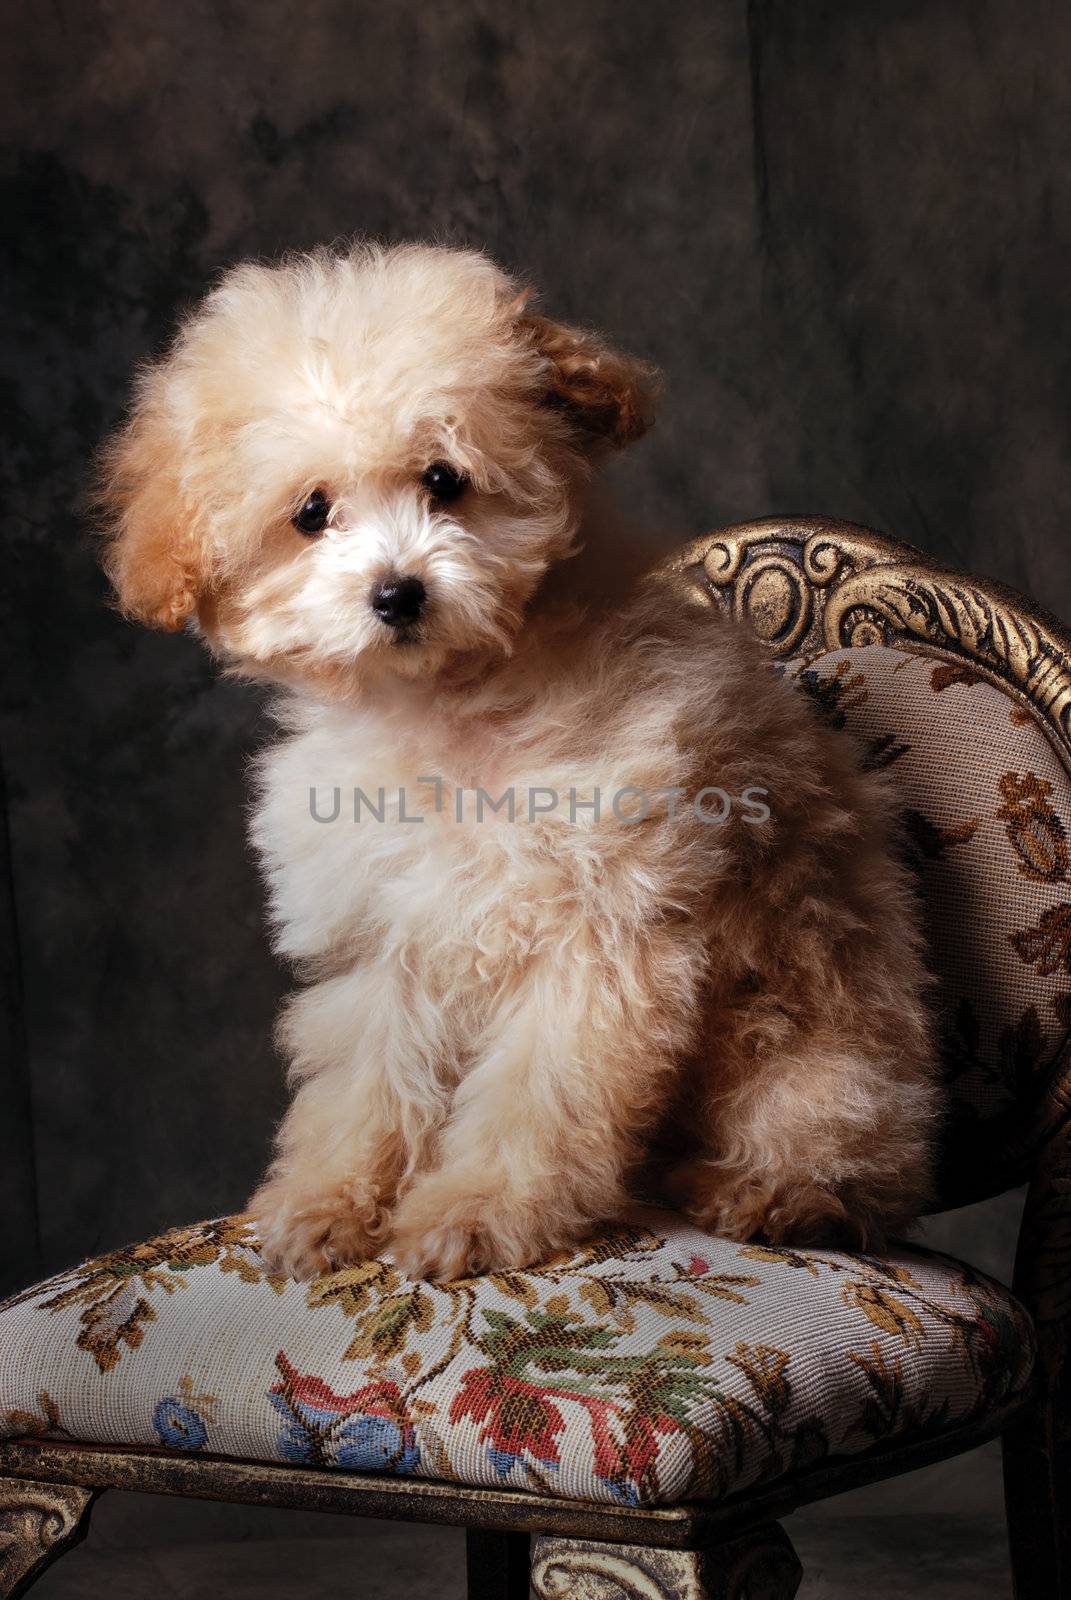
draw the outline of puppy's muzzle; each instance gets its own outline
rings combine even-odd
[[[381,621],[393,628],[402,628],[418,621],[424,610],[427,597],[424,585],[419,578],[391,576],[378,585],[372,592],[370,603],[374,612]]]

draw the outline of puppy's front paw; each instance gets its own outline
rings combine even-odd
[[[536,1263],[547,1251],[547,1241],[537,1225],[535,1207],[511,1207],[502,1197],[462,1190],[449,1180],[432,1178],[414,1188],[400,1205],[395,1217],[391,1246],[397,1264],[410,1278],[450,1281],[496,1270],[517,1269]]]
[[[266,1181],[255,1193],[246,1208],[258,1225],[262,1252],[271,1268],[299,1280],[308,1280],[376,1255],[382,1249],[389,1222],[389,1214],[374,1198],[349,1181],[321,1191],[298,1189],[282,1178]]]

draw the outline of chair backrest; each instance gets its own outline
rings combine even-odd
[[[829,719],[860,740],[865,762],[887,769],[903,798],[907,842],[920,876],[933,967],[938,976],[942,1056],[948,1091],[938,1208],[965,1203],[1011,1187],[1029,1174],[1034,1157],[1069,1114],[1071,1086],[1071,634],[1044,611],[994,581],[962,575],[914,549],[855,525],[817,519],[767,520],[725,528],[694,542],[668,564],[663,574],[750,624]]]

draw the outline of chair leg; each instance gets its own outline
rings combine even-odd
[[[527,1534],[513,1532],[467,1529],[466,1534],[467,1600],[528,1600],[530,1579],[530,1542]]]
[[[88,1530],[90,1509],[98,1491],[78,1486],[39,1482],[22,1478],[0,1477],[0,1600],[13,1600],[26,1593],[41,1572],[63,1553],[81,1541]]]
[[[1044,1401],[1013,1425],[1003,1437],[1004,1487],[1015,1600],[1031,1600],[1040,1595],[1046,1600],[1071,1600],[1071,1506],[1068,1498],[1071,1485],[1071,1437],[1060,1438],[1058,1416],[1053,1416],[1053,1408]]]
[[[1065,1122],[1041,1153],[1027,1196],[1016,1259],[1014,1289],[1033,1317],[1037,1338],[1037,1398],[1027,1412],[1004,1434],[1004,1485],[1016,1600],[1071,1600],[1071,1122]]]
[[[771,1522],[725,1543],[699,1551],[679,1551],[542,1537],[536,1541],[532,1565],[532,1587],[539,1600],[666,1600],[793,1600],[803,1572],[790,1540],[779,1525]]]

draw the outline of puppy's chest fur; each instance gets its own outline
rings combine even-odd
[[[304,703],[292,707],[290,733],[263,756],[252,835],[266,871],[277,947],[281,954],[325,973],[396,954],[430,998],[461,1001],[464,992],[508,982],[549,941],[586,937],[610,913],[636,920],[673,895],[695,834],[654,815],[649,823],[625,823],[614,812],[614,796],[678,784],[688,763],[682,745],[682,706],[664,683],[649,685],[620,657],[610,673],[580,668],[547,681],[485,687],[471,704],[346,708]],[[631,815],[647,802],[635,793],[618,800],[620,812]]]

